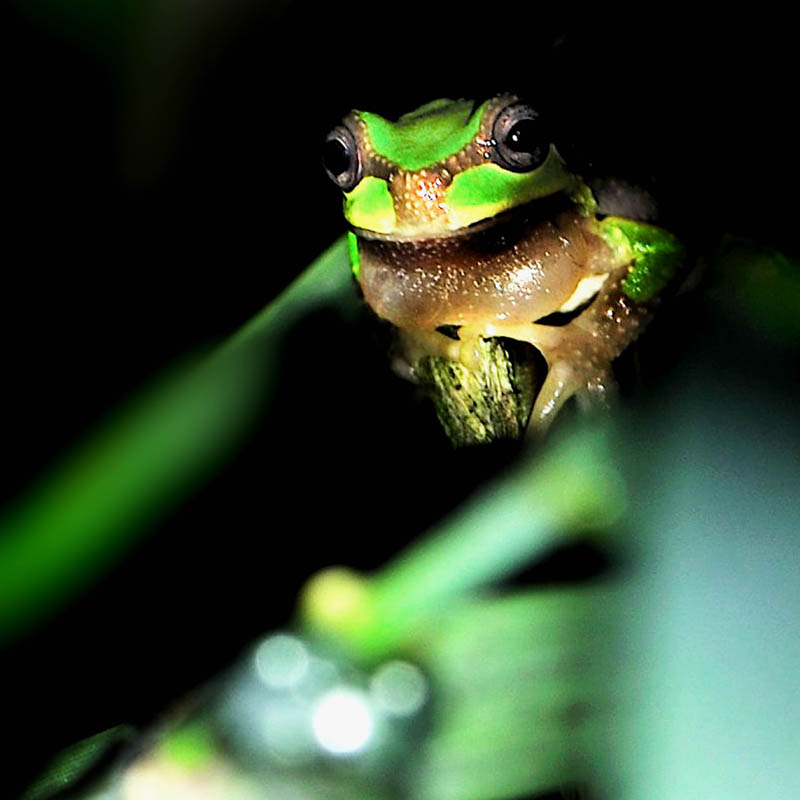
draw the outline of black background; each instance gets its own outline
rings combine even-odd
[[[149,24],[122,19],[109,34],[108,15],[82,23],[44,3],[15,6],[7,29],[5,188],[7,204],[3,301],[3,500],[12,499],[51,461],[135,389],[183,354],[201,351],[227,336],[255,313],[342,231],[339,194],[320,170],[319,145],[327,130],[353,106],[393,117],[438,96],[481,96],[508,89],[520,91],[551,111],[554,126],[602,169],[656,178],[668,213],[701,249],[726,230],[795,250],[792,198],[795,155],[789,118],[795,90],[784,21],[767,15],[704,21],[652,5],[628,15],[620,7],[586,10],[497,5],[472,8],[273,5],[161,3]],[[144,538],[126,560],[3,656],[4,721],[19,754],[6,776],[13,783],[27,779],[56,748],[122,721],[145,723],[173,700],[229,663],[255,635],[288,621],[299,586],[318,568],[337,562],[372,569],[442,515],[513,453],[452,453],[425,403],[385,370],[384,353],[367,328],[322,312],[303,324],[287,343],[280,390],[263,424],[227,469]],[[697,336],[677,315],[654,324],[648,352],[659,357],[647,377],[656,389]],[[315,355],[315,375],[303,377],[296,364]]]

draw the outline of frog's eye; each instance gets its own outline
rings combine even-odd
[[[352,190],[360,181],[362,171],[360,153],[353,133],[345,125],[339,125],[330,132],[326,138],[323,147],[323,165],[328,175],[339,188],[346,192]]]
[[[544,163],[550,151],[550,141],[539,115],[532,107],[523,102],[516,102],[501,109],[495,120],[492,131],[492,137],[494,144],[492,157],[495,162],[504,168],[517,172],[531,171]]]

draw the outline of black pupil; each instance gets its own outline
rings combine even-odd
[[[338,177],[349,170],[351,163],[351,156],[347,147],[343,142],[338,139],[332,139],[325,142],[323,157],[325,165],[328,170],[332,175]]]
[[[532,119],[524,119],[515,123],[509,132],[506,138],[506,146],[510,149],[516,152],[523,152],[534,153],[539,149],[540,143],[536,140],[538,139],[537,130],[538,126],[536,121]]]

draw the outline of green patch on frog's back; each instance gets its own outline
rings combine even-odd
[[[626,246],[630,251],[633,259],[631,269],[622,283],[622,289],[627,297],[637,302],[645,302],[654,298],[665,289],[675,276],[685,260],[686,254],[685,248],[675,236],[664,229],[645,223],[621,217],[607,217],[600,223],[598,232],[611,247]]]

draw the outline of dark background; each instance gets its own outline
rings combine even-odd
[[[548,109],[559,134],[603,172],[655,179],[666,214],[702,252],[727,231],[795,251],[792,196],[795,157],[789,114],[795,88],[784,20],[761,15],[705,22],[652,6],[630,17],[612,10],[484,8],[406,6],[380,11],[371,4],[310,7],[304,4],[180,3],[77,4],[74,11],[43,1],[14,5],[7,28],[5,183],[7,204],[3,304],[3,500],[10,500],[52,460],[134,390],[185,353],[204,351],[250,318],[343,230],[339,194],[320,170],[319,141],[352,106],[394,117],[438,96],[481,96],[508,89],[522,92]],[[331,563],[373,569],[443,514],[514,453],[452,452],[424,402],[386,370],[381,342],[367,327],[321,312],[292,333],[271,412],[230,466],[144,538],[123,563],[3,656],[5,728],[16,737],[14,764],[6,771],[12,786],[26,780],[56,748],[120,722],[146,723],[173,700],[229,663],[254,636],[289,620],[297,591],[309,574]],[[655,324],[644,347],[645,388],[656,392],[702,331],[702,300],[688,300]],[[312,356],[312,375],[298,367]]]

